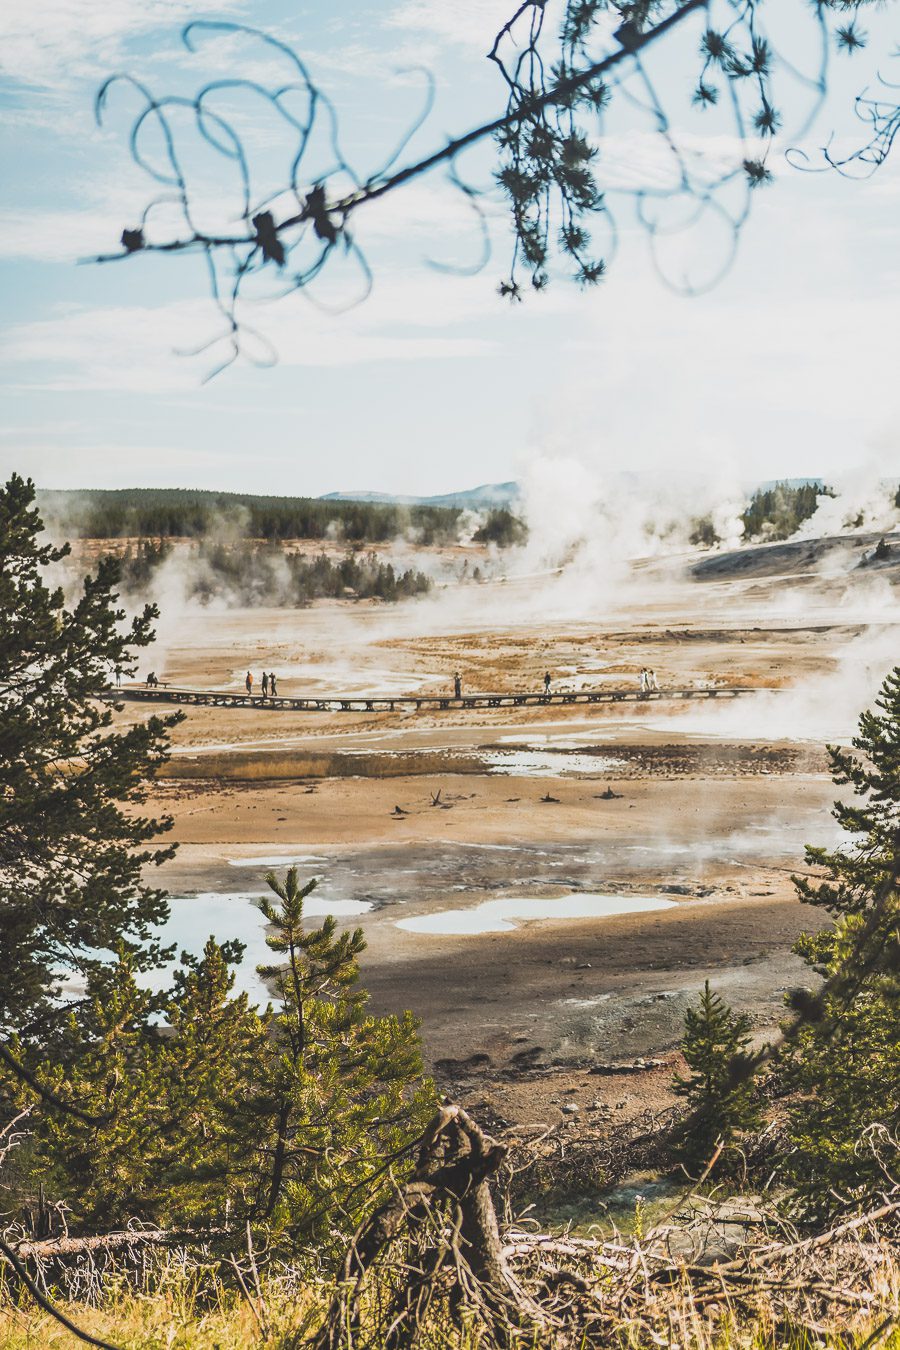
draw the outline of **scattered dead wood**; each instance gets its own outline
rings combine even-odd
[[[877,1334],[873,1346],[900,1317],[896,1242],[888,1242],[882,1225],[900,1213],[900,1199],[803,1241],[750,1240],[737,1258],[698,1266],[673,1258],[669,1251],[670,1227],[661,1225],[642,1238],[604,1240],[509,1230],[505,1235],[505,1253],[519,1280],[540,1301],[552,1334],[542,1345],[604,1347],[614,1343],[661,1345],[707,1343],[727,1321],[760,1319],[767,1326],[785,1325],[819,1338],[836,1334],[838,1321],[843,1331],[863,1331],[875,1321]]]
[[[669,1165],[668,1137],[680,1114],[678,1108],[671,1107],[658,1111],[649,1109],[626,1121],[612,1123],[608,1113],[597,1117],[593,1129],[586,1123],[576,1136],[562,1124],[535,1139],[519,1139],[511,1151],[507,1172],[510,1201],[514,1207],[529,1203],[534,1194],[559,1197],[596,1195],[599,1189],[615,1185],[637,1172],[662,1170]]]
[[[900,1313],[897,1243],[885,1242],[884,1223],[896,1225],[900,1196],[890,1196],[880,1208],[803,1241],[776,1236],[785,1227],[758,1207],[736,1214],[688,1190],[663,1223],[643,1236],[605,1238],[531,1232],[519,1224],[500,1229],[490,1192],[490,1181],[508,1164],[506,1147],[484,1132],[461,1107],[445,1105],[425,1132],[413,1174],[355,1235],[327,1318],[310,1345],[316,1350],[404,1350],[433,1341],[435,1325],[469,1327],[479,1345],[495,1347],[539,1346],[552,1350],[600,1350],[612,1344],[667,1345],[696,1343],[698,1327],[710,1340],[733,1319],[802,1328],[818,1338],[838,1321],[843,1329],[890,1326]],[[705,1262],[679,1257],[674,1239],[706,1224],[710,1231],[701,1235]],[[739,1231],[730,1240],[733,1257],[715,1256],[715,1230],[727,1225]],[[537,1141],[562,1161],[566,1142],[553,1130]],[[664,1132],[669,1119],[653,1118],[650,1132]]]
[[[80,1327],[73,1321],[38,1287],[17,1255],[0,1236],[0,1255],[11,1268],[16,1279],[40,1308],[79,1340],[100,1350],[119,1350],[118,1346],[93,1335]]]
[[[877,1208],[802,1240],[758,1204],[747,1217],[748,1231],[736,1256],[703,1264],[673,1256],[672,1234],[684,1234],[684,1205],[713,1225],[734,1221],[728,1206],[687,1193],[663,1222],[641,1236],[588,1237],[569,1233],[530,1232],[520,1224],[499,1226],[489,1188],[505,1160],[505,1146],[483,1131],[460,1106],[444,1105],[423,1134],[414,1171],[358,1231],[350,1246],[324,1322],[307,1344],[309,1350],[401,1350],[458,1342],[509,1350],[607,1350],[610,1345],[663,1346],[715,1344],[733,1323],[790,1329],[792,1340],[808,1336],[812,1342],[880,1344],[900,1316],[900,1193],[894,1192]],[[0,1247],[12,1272],[42,1307],[77,1337],[104,1350],[116,1349],[77,1326],[48,1299],[42,1280],[30,1277],[23,1262],[70,1256],[92,1263],[97,1249],[161,1245],[184,1234],[137,1229],[88,1238],[62,1238]],[[266,1286],[248,1231],[245,1258],[230,1262],[263,1341],[270,1330]]]

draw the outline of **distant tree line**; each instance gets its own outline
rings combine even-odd
[[[816,511],[820,496],[835,496],[833,489],[815,481],[796,484],[784,481],[755,491],[740,517],[743,527],[743,539],[747,541],[763,540],[772,542],[787,539]],[[705,515],[694,520],[691,526],[690,541],[694,546],[711,547],[722,542],[712,517]]]
[[[145,590],[159,566],[172,554],[172,545],[164,539],[147,539],[141,538],[135,544],[129,543],[122,554],[118,556],[120,576],[123,589],[132,594]]]
[[[232,545],[203,539],[191,550],[189,567],[184,569],[184,583],[188,597],[205,602],[224,596],[243,606],[265,605],[304,606],[317,599],[354,598],[393,602],[427,593],[433,584],[430,577],[415,568],[400,570],[371,551],[365,553],[349,551],[338,559],[321,553],[314,557],[287,553],[276,544],[259,544],[244,540]],[[168,540],[139,540],[133,546],[130,542],[119,559],[122,588],[130,594],[151,594],[158,569],[174,552]]]
[[[228,527],[250,538],[272,541],[334,538],[356,543],[378,543],[409,535],[424,545],[458,542],[461,512],[460,508],[293,497],[274,497],[184,489],[127,489],[82,493],[50,492],[40,494],[41,509],[58,519],[63,527],[86,538],[199,538]]]
[[[780,482],[769,488],[756,490],[741,518],[744,525],[744,536],[749,539],[764,538],[773,540],[783,540],[795,533],[802,523],[813,515],[817,508],[820,496],[835,496],[832,489],[816,482],[793,485],[787,482]]]

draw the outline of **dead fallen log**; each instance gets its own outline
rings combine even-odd
[[[563,1258],[579,1261],[589,1261],[592,1267],[613,1272],[625,1272],[630,1270],[638,1258],[637,1249],[597,1239],[582,1239],[569,1236],[557,1238],[549,1234],[508,1231],[505,1235],[503,1250],[504,1257],[511,1262],[541,1260],[546,1257]]]
[[[49,1260],[59,1258],[73,1257],[137,1246],[159,1246],[194,1245],[213,1237],[226,1235],[225,1230],[206,1231],[142,1229],[137,1228],[81,1237],[64,1236],[39,1240],[24,1240],[10,1245],[20,1260]]]

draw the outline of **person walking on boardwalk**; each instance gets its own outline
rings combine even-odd
[[[253,683],[253,675],[249,670],[246,675],[245,684],[248,696],[252,697]]]
[[[269,692],[269,678],[268,673],[264,671],[262,677],[261,687],[262,689],[262,697],[267,699]]]
[[[655,671],[651,669],[647,671],[647,680],[648,692],[659,692],[659,687]]]
[[[461,677],[458,671],[454,675],[454,696],[457,700],[461,698]]]
[[[642,668],[640,672],[639,681],[640,696],[645,698],[649,691],[648,680],[648,672],[646,668]]]
[[[544,692],[545,696],[549,696],[551,691],[551,676],[548,670],[544,675]]]
[[[276,674],[272,671],[269,676],[269,688],[270,696],[273,697],[277,696]]]

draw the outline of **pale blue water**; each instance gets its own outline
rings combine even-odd
[[[166,943],[173,943],[195,956],[201,955],[206,942],[211,935],[220,943],[228,939],[238,939],[246,945],[243,961],[236,967],[235,992],[246,992],[253,1002],[264,1005],[271,997],[256,972],[257,965],[273,963],[273,954],[265,943],[266,921],[254,902],[268,891],[229,893],[207,892],[191,895],[171,895],[169,899],[171,914],[162,934]],[[313,920],[329,914],[342,918],[362,915],[372,908],[369,903],[349,900],[327,900],[310,897],[304,903],[304,914]],[[153,973],[147,982],[154,988],[161,988],[170,981],[171,967]]]
[[[440,935],[476,934],[511,931],[524,922],[576,919],[600,919],[622,914],[651,912],[671,908],[675,902],[654,898],[576,893],[561,897],[530,897],[510,896],[487,901],[468,909],[455,909],[398,920],[396,926],[412,933]]]

